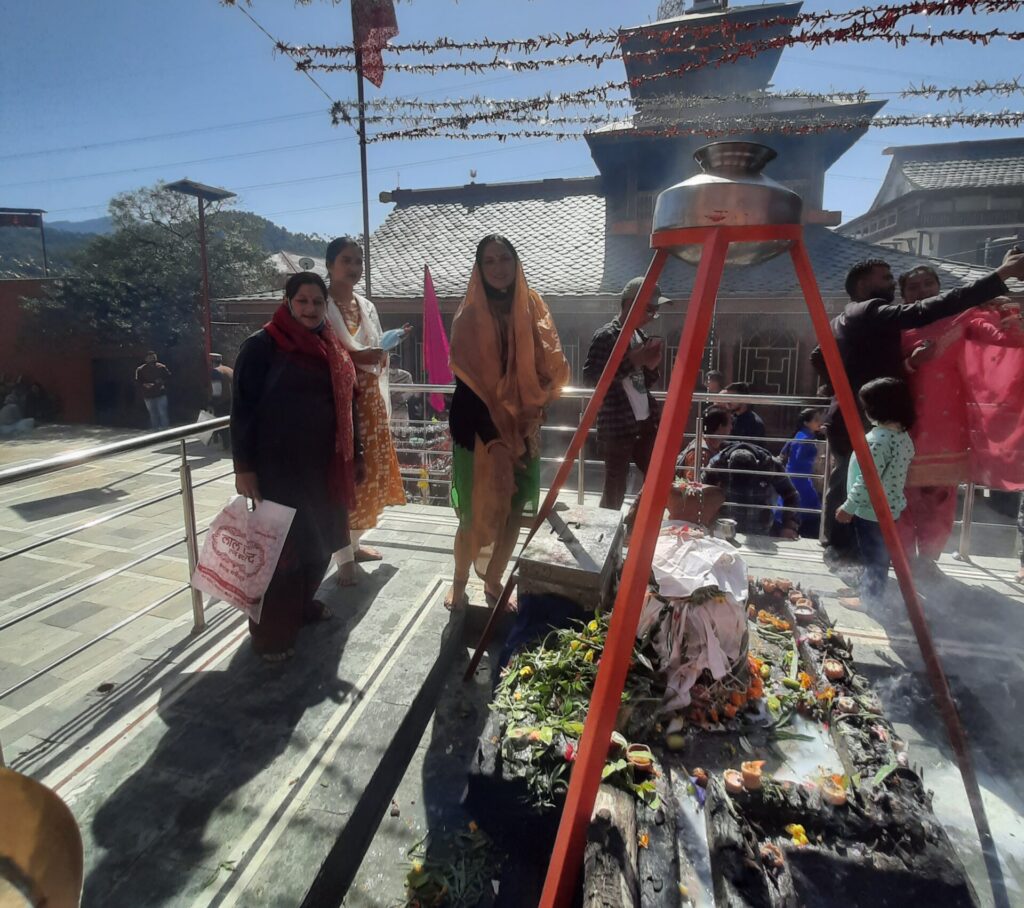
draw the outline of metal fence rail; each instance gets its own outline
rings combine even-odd
[[[186,591],[190,592],[194,633],[205,628],[203,596],[189,582],[199,557],[199,539],[207,529],[196,526],[194,490],[232,476],[230,469],[194,483],[186,449],[187,440],[229,427],[230,417],[222,417],[76,451],[0,470],[0,486],[6,487],[81,467],[122,454],[149,450],[172,441],[180,444],[177,488],[108,510],[72,526],[0,554],[0,562],[6,562],[97,527],[112,525],[118,520],[179,496],[182,502],[182,534],[123,564],[78,581],[0,621],[0,632],[12,630],[16,625],[179,546],[185,544],[189,573],[180,587],[146,605],[0,693],[0,701],[139,618]],[[450,486],[450,446],[446,432],[437,421],[420,420],[394,424],[397,452],[405,458],[419,458],[419,467],[402,464],[403,479],[409,483],[426,484],[427,498],[442,498],[429,495],[432,486]],[[685,434],[680,446],[692,440],[700,453],[704,443],[702,405],[708,403],[744,403],[759,407],[822,408],[829,402],[824,399],[777,395],[696,394],[693,401],[697,408],[693,431]],[[958,555],[966,559],[969,554],[975,487],[969,484],[965,496]],[[580,456],[577,471],[577,499],[584,503],[588,478],[598,476],[604,462]],[[396,394],[424,396],[434,393],[452,394],[454,386],[420,384],[392,386]],[[827,442],[813,442],[824,455],[823,473],[790,473],[790,478],[827,482],[833,459]],[[580,415],[593,394],[590,388],[564,388],[561,400],[578,401]],[[576,424],[556,423],[543,426],[544,437],[553,441],[577,430]],[[777,437],[750,439],[760,444],[784,444],[791,439]],[[442,450],[429,449],[427,435],[440,439]],[[562,457],[545,456],[540,459],[544,465],[561,464]],[[802,513],[821,514],[820,510],[802,508],[785,509]],[[407,442],[414,437],[425,438],[420,448]],[[722,472],[757,474],[748,470],[730,470]],[[771,510],[773,506],[736,504]],[[655,392],[656,399],[664,399],[665,392]],[[424,430],[419,437],[414,434],[418,426]],[[711,436],[720,441],[726,436]]]

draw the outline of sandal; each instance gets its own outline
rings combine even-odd
[[[259,653],[262,660],[271,664],[279,664],[289,660],[295,655],[295,651],[292,647],[283,651]]]
[[[324,602],[314,599],[306,610],[304,616],[304,623],[309,624],[328,621],[334,617],[334,613]]]
[[[360,545],[355,549],[354,556],[355,562],[367,562],[383,560],[383,554],[378,550],[372,547]]]

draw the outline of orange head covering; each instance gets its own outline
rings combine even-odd
[[[508,314],[504,315],[489,302],[479,263],[474,267],[466,295],[454,318],[451,336],[450,365],[454,374],[469,386],[486,405],[500,437],[518,459],[526,450],[526,441],[540,425],[544,407],[557,397],[562,387],[568,383],[570,372],[551,314],[541,297],[529,288],[515,251],[507,240],[490,236],[487,241],[504,242],[516,258],[516,280]]]

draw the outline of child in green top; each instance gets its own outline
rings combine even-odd
[[[907,475],[915,450],[908,432],[915,420],[914,402],[908,387],[902,380],[885,377],[870,381],[862,387],[859,396],[865,412],[873,426],[866,436],[894,521],[906,507],[904,488]],[[878,518],[871,504],[861,469],[855,454],[851,459],[848,472],[846,501],[836,510],[836,520],[841,523],[852,523],[864,563],[861,591],[865,599],[878,600],[884,592],[890,559],[878,522]],[[855,600],[840,600],[845,606],[854,607],[860,604]]]

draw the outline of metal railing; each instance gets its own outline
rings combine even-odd
[[[70,527],[0,553],[0,564],[37,550],[180,496],[182,505],[182,534],[114,568],[102,570],[0,620],[0,633],[16,626],[183,544],[186,550],[188,575],[182,578],[182,585],[151,602],[0,692],[0,702],[81,653],[184,592],[190,592],[193,634],[202,631],[206,624],[202,594],[189,583],[199,558],[199,539],[208,529],[197,527],[194,491],[231,476],[234,470],[225,470],[196,482],[186,449],[187,440],[229,428],[230,417],[222,417],[67,453],[43,460],[0,470],[0,488],[82,467],[122,454],[148,450],[171,441],[179,444],[176,488],[151,495],[135,503],[102,512]],[[819,398],[765,395],[712,395],[699,392],[693,396],[697,408],[693,432],[687,432],[681,442],[695,441],[698,470],[703,442],[702,403],[746,403],[753,406],[798,408],[826,406],[827,402]],[[408,462],[403,467],[404,480],[421,483],[425,468],[428,485],[450,486],[450,443],[444,451],[403,444],[400,437],[395,449],[406,458],[418,456],[421,465],[411,472]],[[958,548],[961,558],[969,557],[975,493],[974,485],[967,485]],[[588,478],[597,476],[596,468],[603,468],[603,461],[588,460],[581,454],[576,471],[577,501],[584,504]],[[411,384],[392,387],[402,395],[452,394],[453,386]],[[826,441],[813,442],[825,453],[823,473],[792,473],[788,476],[827,482],[833,459]],[[413,419],[407,424],[409,437],[416,427],[429,427],[434,436],[447,438],[446,423]],[[580,416],[593,391],[574,387],[563,390],[562,401],[578,401]],[[576,432],[577,424],[554,424],[542,427],[548,440]],[[759,438],[758,444],[785,444],[790,438]],[[542,464],[560,465],[562,457],[542,456]],[[821,514],[821,509],[787,508],[798,513]],[[745,507],[776,509],[769,505],[747,505],[733,502]],[[656,399],[664,399],[665,392],[655,392]],[[734,473],[753,473],[757,471],[727,470]]]
[[[693,431],[685,432],[681,441],[681,449],[692,440],[699,457],[705,441],[702,414],[703,405],[709,403],[804,409],[812,407],[824,409],[830,402],[824,398],[769,395],[711,394],[701,392],[693,394],[693,403],[696,408]],[[576,474],[577,502],[583,505],[587,489],[587,472],[603,469],[603,461],[586,459],[584,450],[578,459]],[[418,384],[392,385],[393,392],[403,395],[420,394],[427,413],[426,396],[433,393],[452,394],[454,386]],[[785,473],[790,478],[806,478],[827,484],[832,457],[826,440],[810,441],[806,444],[813,444],[824,452],[826,469],[821,473]],[[593,393],[591,388],[567,387],[561,392],[560,401],[579,400],[579,418]],[[713,440],[749,441],[762,445],[782,446],[792,441],[791,437],[745,437],[732,436],[710,436]],[[541,427],[542,437],[556,435],[570,435],[576,431],[578,424],[546,424]],[[396,450],[401,454],[420,456],[425,464],[432,452],[399,446]],[[428,471],[431,481],[442,487],[450,486],[450,479],[441,471]],[[821,508],[792,507],[784,509],[794,513],[821,515]],[[764,475],[759,472],[720,468],[717,473]],[[555,465],[562,463],[561,457],[542,457],[540,463]],[[403,479],[421,481],[421,474],[403,470]],[[780,510],[774,505],[742,505],[751,509]],[[410,420],[409,425],[430,426],[435,424],[427,420]],[[667,397],[666,392],[656,390],[652,395],[661,402]],[[596,437],[596,430],[592,429],[589,436]]]
[[[188,555],[188,576],[182,578],[182,585],[163,595],[96,634],[76,647],[0,691],[0,702],[186,591],[190,592],[194,634],[204,629],[205,621],[202,594],[191,587],[190,580],[198,559],[199,538],[207,531],[197,529],[194,504],[194,490],[232,476],[232,469],[194,483],[186,449],[187,439],[229,427],[229,417],[217,419],[147,434],[133,438],[75,451],[42,460],[0,470],[0,487],[8,487],[28,480],[76,469],[117,455],[149,450],[163,443],[177,441],[180,445],[177,489],[150,496],[133,504],[100,514],[71,527],[0,554],[0,562],[5,562],[53,543],[64,540],[179,496],[182,500],[184,533],[114,568],[103,570],[13,614],[0,621],[0,633],[18,625],[184,544]],[[156,469],[165,464],[156,464],[149,469]]]

